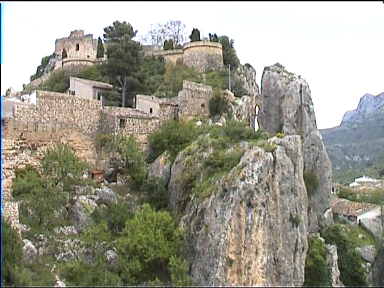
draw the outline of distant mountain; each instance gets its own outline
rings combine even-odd
[[[362,96],[356,109],[345,113],[340,126],[332,128],[320,130],[330,158],[332,162],[335,181],[346,183],[350,182],[355,177],[365,175],[376,177],[384,177],[384,92],[376,96],[369,94]]]

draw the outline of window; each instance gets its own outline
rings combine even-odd
[[[205,108],[205,104],[203,102],[201,105],[201,108]]]
[[[126,119],[120,119],[119,123],[119,127],[122,129],[125,128],[126,123]]]
[[[76,44],[76,51],[79,51],[79,44]]]
[[[150,109],[150,114],[154,113],[153,112],[153,109],[151,107]]]

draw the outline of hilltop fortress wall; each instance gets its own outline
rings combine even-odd
[[[219,70],[223,68],[223,58],[222,45],[221,43],[208,41],[198,41],[186,43],[184,44],[182,49],[165,50],[161,50],[149,47],[145,47],[144,52],[146,56],[160,56],[164,58],[167,63],[177,64],[178,63],[186,65],[187,67],[191,67],[195,68],[198,72],[205,72],[211,70]]]

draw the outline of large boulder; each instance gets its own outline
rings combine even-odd
[[[116,204],[118,200],[116,194],[111,188],[104,186],[103,187],[96,189],[97,200],[97,204],[104,204],[108,205],[112,204]]]
[[[375,261],[376,253],[376,249],[374,245],[364,245],[366,246],[358,247],[356,249],[361,256],[364,260],[370,263],[372,263]]]
[[[148,175],[150,177],[162,178],[164,181],[165,185],[169,185],[168,184],[170,178],[171,170],[171,163],[169,155],[167,152],[165,152],[159,156],[150,166],[149,168]]]
[[[38,254],[38,251],[31,241],[27,239],[23,239],[23,243],[24,243],[22,250],[23,254],[23,259],[26,263],[30,264],[34,263]]]
[[[96,200],[98,198],[93,195],[81,195],[77,197],[75,197],[75,202],[71,207],[69,212],[70,218],[77,231],[82,231],[91,224],[92,224],[92,220],[91,215],[96,208],[97,207]]]
[[[309,86],[303,78],[287,71],[280,63],[269,67],[265,67],[262,77],[261,90],[261,107],[258,118],[258,123],[260,127],[273,135],[279,132],[288,135],[300,135],[302,139],[302,145],[304,164],[304,174],[319,184],[317,185],[310,185],[314,189],[308,189],[309,205],[309,232],[318,232],[320,228],[332,222],[332,219],[327,219],[325,213],[330,206],[329,201],[329,197],[332,185],[332,167],[320,134],[317,128],[315,114]]]
[[[187,190],[185,186],[192,171],[198,171],[202,161],[210,151],[194,143],[179,154],[173,165],[169,187],[171,207],[180,215],[184,215],[181,219],[181,225],[186,232],[188,246],[186,252],[191,265],[190,270],[194,283],[202,285],[256,285],[267,286],[272,285],[301,286],[304,281],[305,256],[307,251],[307,214],[308,202],[303,177],[303,159],[300,136],[287,136],[282,139],[276,137],[271,140],[270,146],[276,149],[271,153],[257,146],[243,144],[245,151],[239,163],[218,181],[213,192],[203,198],[194,196],[187,200]],[[204,141],[205,146],[210,144]]]

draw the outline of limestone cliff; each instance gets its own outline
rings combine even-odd
[[[317,128],[315,114],[309,86],[303,78],[287,71],[284,67],[279,64],[264,68],[261,84],[261,99],[262,103],[258,121],[261,128],[273,134],[279,132],[289,135],[301,135],[304,166],[304,172],[316,175],[318,182],[318,186],[312,191],[308,191],[309,203],[309,228],[310,232],[316,232],[321,227],[332,221],[326,213],[330,206],[329,201],[329,194],[331,190],[332,180],[332,176],[331,163],[329,159],[319,131]]]
[[[211,149],[204,149],[195,143],[179,154],[173,165],[169,187],[171,198],[171,205],[178,214],[184,215],[181,219],[181,224],[187,233],[188,255],[191,265],[191,275],[197,284],[210,285],[303,285],[305,258],[307,247],[307,215],[308,201],[303,176],[303,159],[300,136],[287,136],[282,139],[274,138],[270,140],[277,148],[272,152],[267,152],[261,148],[244,142],[242,146],[245,151],[239,163],[227,174],[216,183],[214,192],[204,198],[186,195],[185,180],[190,172],[199,170],[201,161],[192,161],[191,155],[195,159],[206,158]]]

